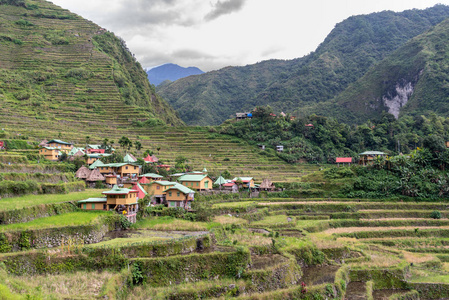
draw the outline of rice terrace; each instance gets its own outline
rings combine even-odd
[[[297,59],[269,59],[252,65],[201,72],[172,81],[167,78],[155,87],[135,55],[131,53],[124,39],[77,14],[45,0],[0,0],[0,299],[367,299],[413,300],[449,299],[449,120],[447,78],[449,23],[449,6],[440,4],[424,9],[371,13],[342,20],[315,51]],[[245,8],[243,1],[226,0],[209,3],[213,10],[200,20],[210,23]],[[170,15],[178,1],[157,1]],[[184,49],[179,56],[193,55],[197,52]],[[208,55],[206,62],[219,55]]]

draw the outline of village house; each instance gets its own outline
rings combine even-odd
[[[107,210],[107,198],[105,197],[101,198],[90,198],[85,200],[81,200],[77,202],[79,207],[82,209],[87,210]]]
[[[104,157],[107,157],[111,155],[112,154],[102,153],[93,153],[89,154],[86,154],[87,158],[87,164],[90,165],[91,165],[96,161]]]
[[[159,181],[154,181],[148,184],[143,184],[143,186],[145,190],[152,198],[152,203],[155,204],[164,204],[165,202],[165,190],[168,188],[177,184],[176,182],[157,180]]]
[[[284,146],[282,145],[277,145],[276,147],[276,151],[279,152],[283,152],[284,150]]]
[[[52,140],[51,140],[47,143],[48,147],[56,148],[60,150],[61,152],[65,152],[67,155],[73,147],[73,145],[74,144],[70,143],[55,139],[54,139]]]
[[[372,164],[377,157],[386,157],[386,153],[378,151],[366,151],[364,152],[359,154],[360,157],[359,162],[360,165],[364,165]]]
[[[169,208],[181,207],[187,210],[191,210],[191,203],[194,199],[194,193],[196,192],[180,184],[176,183],[175,185],[171,186],[168,187],[165,191],[165,198],[167,202]]]
[[[131,222],[135,223],[135,219],[138,208],[138,202],[137,195],[139,191],[125,188],[120,188],[115,184],[112,189],[108,191],[103,192],[102,194],[106,195],[107,200],[106,204],[107,210],[116,210],[123,213]]]
[[[43,147],[39,149],[39,155],[44,156],[45,159],[52,161],[57,161],[62,153],[61,153],[60,149],[52,147]]]
[[[110,187],[111,187],[117,184],[118,183],[117,178],[117,176],[115,175],[107,175],[103,176],[105,177],[105,183]]]
[[[254,188],[255,186],[254,179],[251,177],[235,177],[232,181],[236,183],[236,184],[240,184],[245,188],[249,188],[247,187]]]
[[[137,162],[137,159],[131,154],[126,154],[123,159],[124,162],[127,163],[133,163]]]
[[[199,173],[201,174],[193,174],[189,173],[180,177],[178,180],[181,184],[191,189],[199,191],[208,190],[212,189],[212,185],[213,181],[212,180],[207,174],[203,174],[203,172]]]

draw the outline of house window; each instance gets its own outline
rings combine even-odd
[[[176,202],[174,201],[170,201],[169,204],[170,202],[170,207],[175,207],[176,206]]]
[[[197,181],[196,186],[199,186],[199,183]]]
[[[159,184],[158,186],[157,184],[156,189],[159,190],[160,188]]]
[[[128,166],[126,166],[125,169],[128,170]]]
[[[87,209],[87,204],[83,204],[83,209]]]
[[[172,192],[169,192],[169,196],[171,197],[172,196]]]
[[[193,182],[191,182],[191,186],[193,186]]]
[[[120,198],[126,198],[126,195],[121,195]]]
[[[181,196],[180,195],[180,192],[177,192],[177,197]]]
[[[136,170],[136,166],[134,166],[134,170]]]
[[[103,204],[103,210],[106,210],[107,209],[107,205],[105,204]]]
[[[90,208],[95,209],[95,205],[96,204],[92,203],[92,207]]]

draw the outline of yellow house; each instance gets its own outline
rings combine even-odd
[[[50,147],[43,147],[39,149],[39,154],[45,157],[45,159],[53,161],[57,161],[59,157],[60,150],[58,148]]]
[[[146,192],[151,195],[155,196],[159,196],[163,195],[165,190],[168,188],[177,184],[176,182],[163,181],[159,180],[160,181],[153,181],[152,183],[146,184],[143,185]]]
[[[102,194],[106,195],[107,200],[106,204],[107,204],[107,210],[116,209],[118,205],[122,205],[126,207],[125,208],[126,214],[131,214],[137,212],[137,195],[138,191],[130,189],[124,188],[120,188],[115,184],[112,189],[108,191],[103,192]]]
[[[60,140],[54,139],[50,141],[46,144],[50,147],[56,148],[63,152],[68,153],[69,153],[72,148],[73,148],[73,144],[62,141]]]
[[[237,183],[241,182],[242,186],[247,188],[250,187],[255,187],[254,179],[251,177],[235,177],[232,181],[236,183]]]
[[[187,174],[182,176],[177,180],[182,184],[190,189],[197,190],[207,190],[212,189],[213,181],[207,176],[209,175],[199,174]]]
[[[175,183],[177,184],[174,185],[169,187],[165,190],[165,200],[167,201],[168,207],[175,208],[177,207],[181,207],[185,209],[190,209],[191,207],[191,203],[194,199],[194,193],[196,192],[180,184]]]
[[[78,204],[81,209],[88,210],[107,210],[107,198],[103,197],[104,198],[91,198],[84,200],[78,201]]]

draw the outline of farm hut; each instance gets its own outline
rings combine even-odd
[[[276,151],[279,152],[283,152],[284,150],[284,146],[282,145],[277,145],[276,147]]]
[[[98,169],[95,169],[91,171],[89,175],[86,179],[86,182],[91,184],[92,186],[95,182],[100,181],[105,181],[105,177],[102,175]]]
[[[275,185],[268,179],[263,179],[263,180],[259,187],[261,189],[259,190],[270,191],[274,191],[275,189]]]
[[[449,141],[446,141],[445,144],[448,149],[449,147]]]
[[[377,157],[386,157],[386,153],[378,151],[366,151],[364,152],[359,154],[360,157],[359,162],[360,165],[364,165],[372,164]]]
[[[263,144],[258,144],[259,149],[264,150],[265,150],[265,145]]]
[[[340,163],[344,165],[345,163],[346,165],[346,163],[350,165],[352,162],[352,157],[338,157],[336,158],[336,162],[340,167]]]
[[[223,184],[223,188],[224,190],[228,190],[232,192],[233,193],[237,193],[239,188],[238,189],[238,185],[234,182],[230,182]]]
[[[88,178],[91,172],[88,168],[83,165],[83,166],[79,168],[75,174],[75,177],[80,179],[84,179]]]

